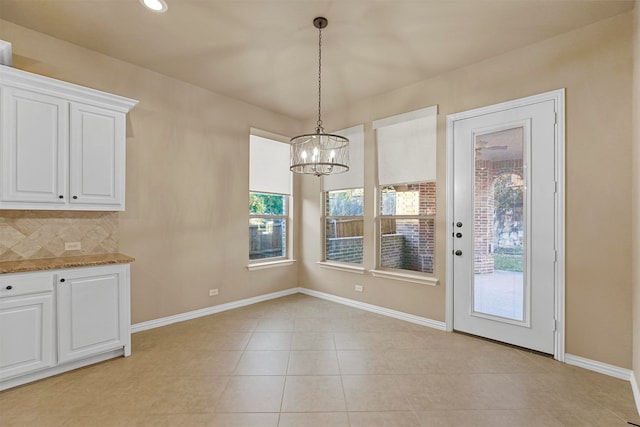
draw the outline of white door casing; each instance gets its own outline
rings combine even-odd
[[[564,90],[559,90],[447,116],[447,309],[446,318],[448,330],[458,330],[553,354],[558,361],[564,359]],[[479,312],[474,301],[474,261],[476,232],[475,228],[474,183],[475,155],[479,136],[514,128],[523,130],[524,179],[524,217],[525,221],[523,291],[524,308],[520,318],[508,319]],[[461,233],[461,238],[456,238],[454,233]]]

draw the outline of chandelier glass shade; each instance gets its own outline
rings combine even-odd
[[[349,168],[349,155],[348,150],[349,140],[345,137],[338,135],[325,133],[322,125],[321,114],[321,75],[322,29],[327,27],[328,21],[323,17],[318,17],[313,20],[314,25],[319,31],[318,80],[318,119],[315,133],[299,135],[290,139],[290,151],[291,155],[290,170],[295,173],[308,174],[319,176],[347,172]]]

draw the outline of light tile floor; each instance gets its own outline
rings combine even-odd
[[[20,426],[320,426],[324,427],[359,426],[627,426],[627,420],[640,424],[629,383],[561,363],[539,355],[460,334],[447,333],[298,294],[133,335],[133,356],[115,359],[0,393],[0,426]]]

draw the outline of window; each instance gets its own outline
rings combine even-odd
[[[380,214],[380,267],[408,270],[429,273],[433,273],[435,233],[435,182],[424,182],[415,184],[388,186],[381,187]]]
[[[287,228],[287,215],[288,209],[287,202],[288,196],[279,194],[272,194],[249,192],[249,205],[250,217],[249,221],[250,237],[250,246],[249,259],[253,260],[286,256]]]
[[[287,243],[291,241],[289,232],[290,216],[291,173],[289,169],[289,144],[276,140],[252,134],[250,138],[249,212],[249,260],[253,262],[268,261],[288,258],[290,251]]]
[[[434,273],[436,194],[436,126],[437,106],[404,114],[376,121],[372,124],[376,132],[378,163],[378,208],[376,225],[378,230],[378,268],[406,270],[413,272]]]
[[[329,191],[325,192],[325,260],[329,261],[362,264],[363,260],[363,238],[364,224],[363,213],[364,189],[356,189]]]
[[[323,177],[324,203],[324,261],[357,264],[363,264],[363,243],[364,221],[363,211],[364,205],[364,154],[364,126],[361,125],[335,132],[350,139],[349,150],[349,171],[345,173],[327,176]]]

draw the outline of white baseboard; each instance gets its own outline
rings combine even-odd
[[[586,369],[607,375],[623,380],[630,381],[634,378],[633,371],[623,368],[597,361],[569,354],[565,354],[565,363]]]
[[[370,304],[326,293],[304,288],[298,288],[299,293],[327,300],[360,309],[409,322],[433,328],[444,331],[446,327],[445,323],[438,321],[410,314]]]
[[[631,385],[638,413],[639,415],[640,413],[640,386],[637,379],[636,375],[632,373],[631,378]]]
[[[422,317],[374,305],[309,289],[298,287],[250,298],[192,311],[162,318],[152,320],[131,325],[131,332],[133,333],[164,326],[179,322],[193,319],[249,305],[268,300],[299,293],[327,300],[360,309],[390,317],[444,331],[446,327],[445,323]]]
[[[286,290],[244,299],[188,312],[135,324],[131,325],[131,332],[134,333],[146,330],[164,326],[213,314],[273,299],[298,293],[300,288],[292,288]]]

